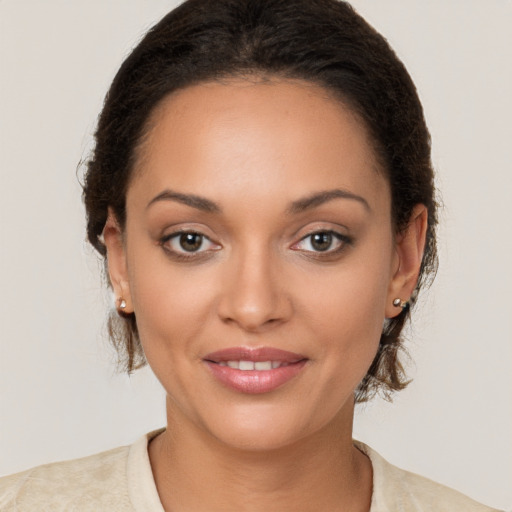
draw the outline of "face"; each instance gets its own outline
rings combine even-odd
[[[127,221],[122,238],[111,216],[105,232],[111,277],[117,295],[126,299],[128,312],[134,310],[143,347],[149,363],[168,394],[169,417],[228,444],[251,449],[266,449],[286,446],[329,427],[344,428],[352,421],[353,393],[375,356],[385,316],[398,314],[391,301],[405,292],[400,262],[402,248],[393,235],[389,185],[375,158],[365,127],[352,112],[317,86],[300,82],[255,82],[235,80],[223,84],[209,83],[190,87],[167,98],[154,114],[127,193]]]

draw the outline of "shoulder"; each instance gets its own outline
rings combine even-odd
[[[356,446],[370,458],[374,472],[373,481],[372,512],[499,512],[494,509],[480,504],[459,492],[414,473],[403,470],[389,463],[376,452],[362,443],[355,442]]]
[[[44,465],[16,474],[0,478],[0,511],[5,512],[27,512],[31,511],[46,512],[69,511],[78,510],[82,511],[105,510],[122,510],[123,496],[127,497],[126,464],[130,446],[118,448],[87,457]],[[130,502],[126,499],[127,511]]]

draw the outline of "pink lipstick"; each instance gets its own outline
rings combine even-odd
[[[208,354],[204,359],[212,374],[223,384],[237,391],[250,394],[266,393],[276,389],[295,377],[304,367],[308,359],[299,354],[269,347],[254,349],[243,347],[233,347]]]

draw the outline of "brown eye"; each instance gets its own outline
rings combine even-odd
[[[160,240],[160,244],[165,251],[171,256],[185,258],[193,258],[206,255],[211,252],[221,249],[221,246],[211,241],[206,235],[193,231],[183,231],[171,234],[164,237]]]
[[[179,243],[182,249],[187,252],[194,252],[200,249],[202,245],[203,241],[203,235],[195,233],[185,233],[180,235],[179,239]]]
[[[311,246],[317,251],[322,252],[328,250],[331,246],[333,241],[333,237],[332,233],[326,232],[320,232],[312,235],[311,238]]]
[[[292,249],[307,253],[326,253],[331,255],[342,251],[347,244],[351,244],[352,241],[350,237],[334,231],[327,230],[314,232],[304,237],[297,243],[291,247]]]

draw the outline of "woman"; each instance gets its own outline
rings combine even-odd
[[[490,510],[449,489],[393,467],[365,445],[352,442],[353,403],[370,399],[378,390],[389,394],[407,385],[399,359],[400,334],[421,286],[435,270],[435,201],[428,134],[417,95],[407,72],[383,39],[345,4],[334,1],[187,1],[155,26],[123,64],[110,89],[98,126],[95,152],[89,163],[84,192],[90,242],[105,258],[119,316],[111,319],[112,337],[125,351],[130,372],[146,359],[167,392],[167,429],[151,433],[130,448],[121,448],[85,459],[45,467],[2,480],[2,510],[69,510],[312,510]]]

